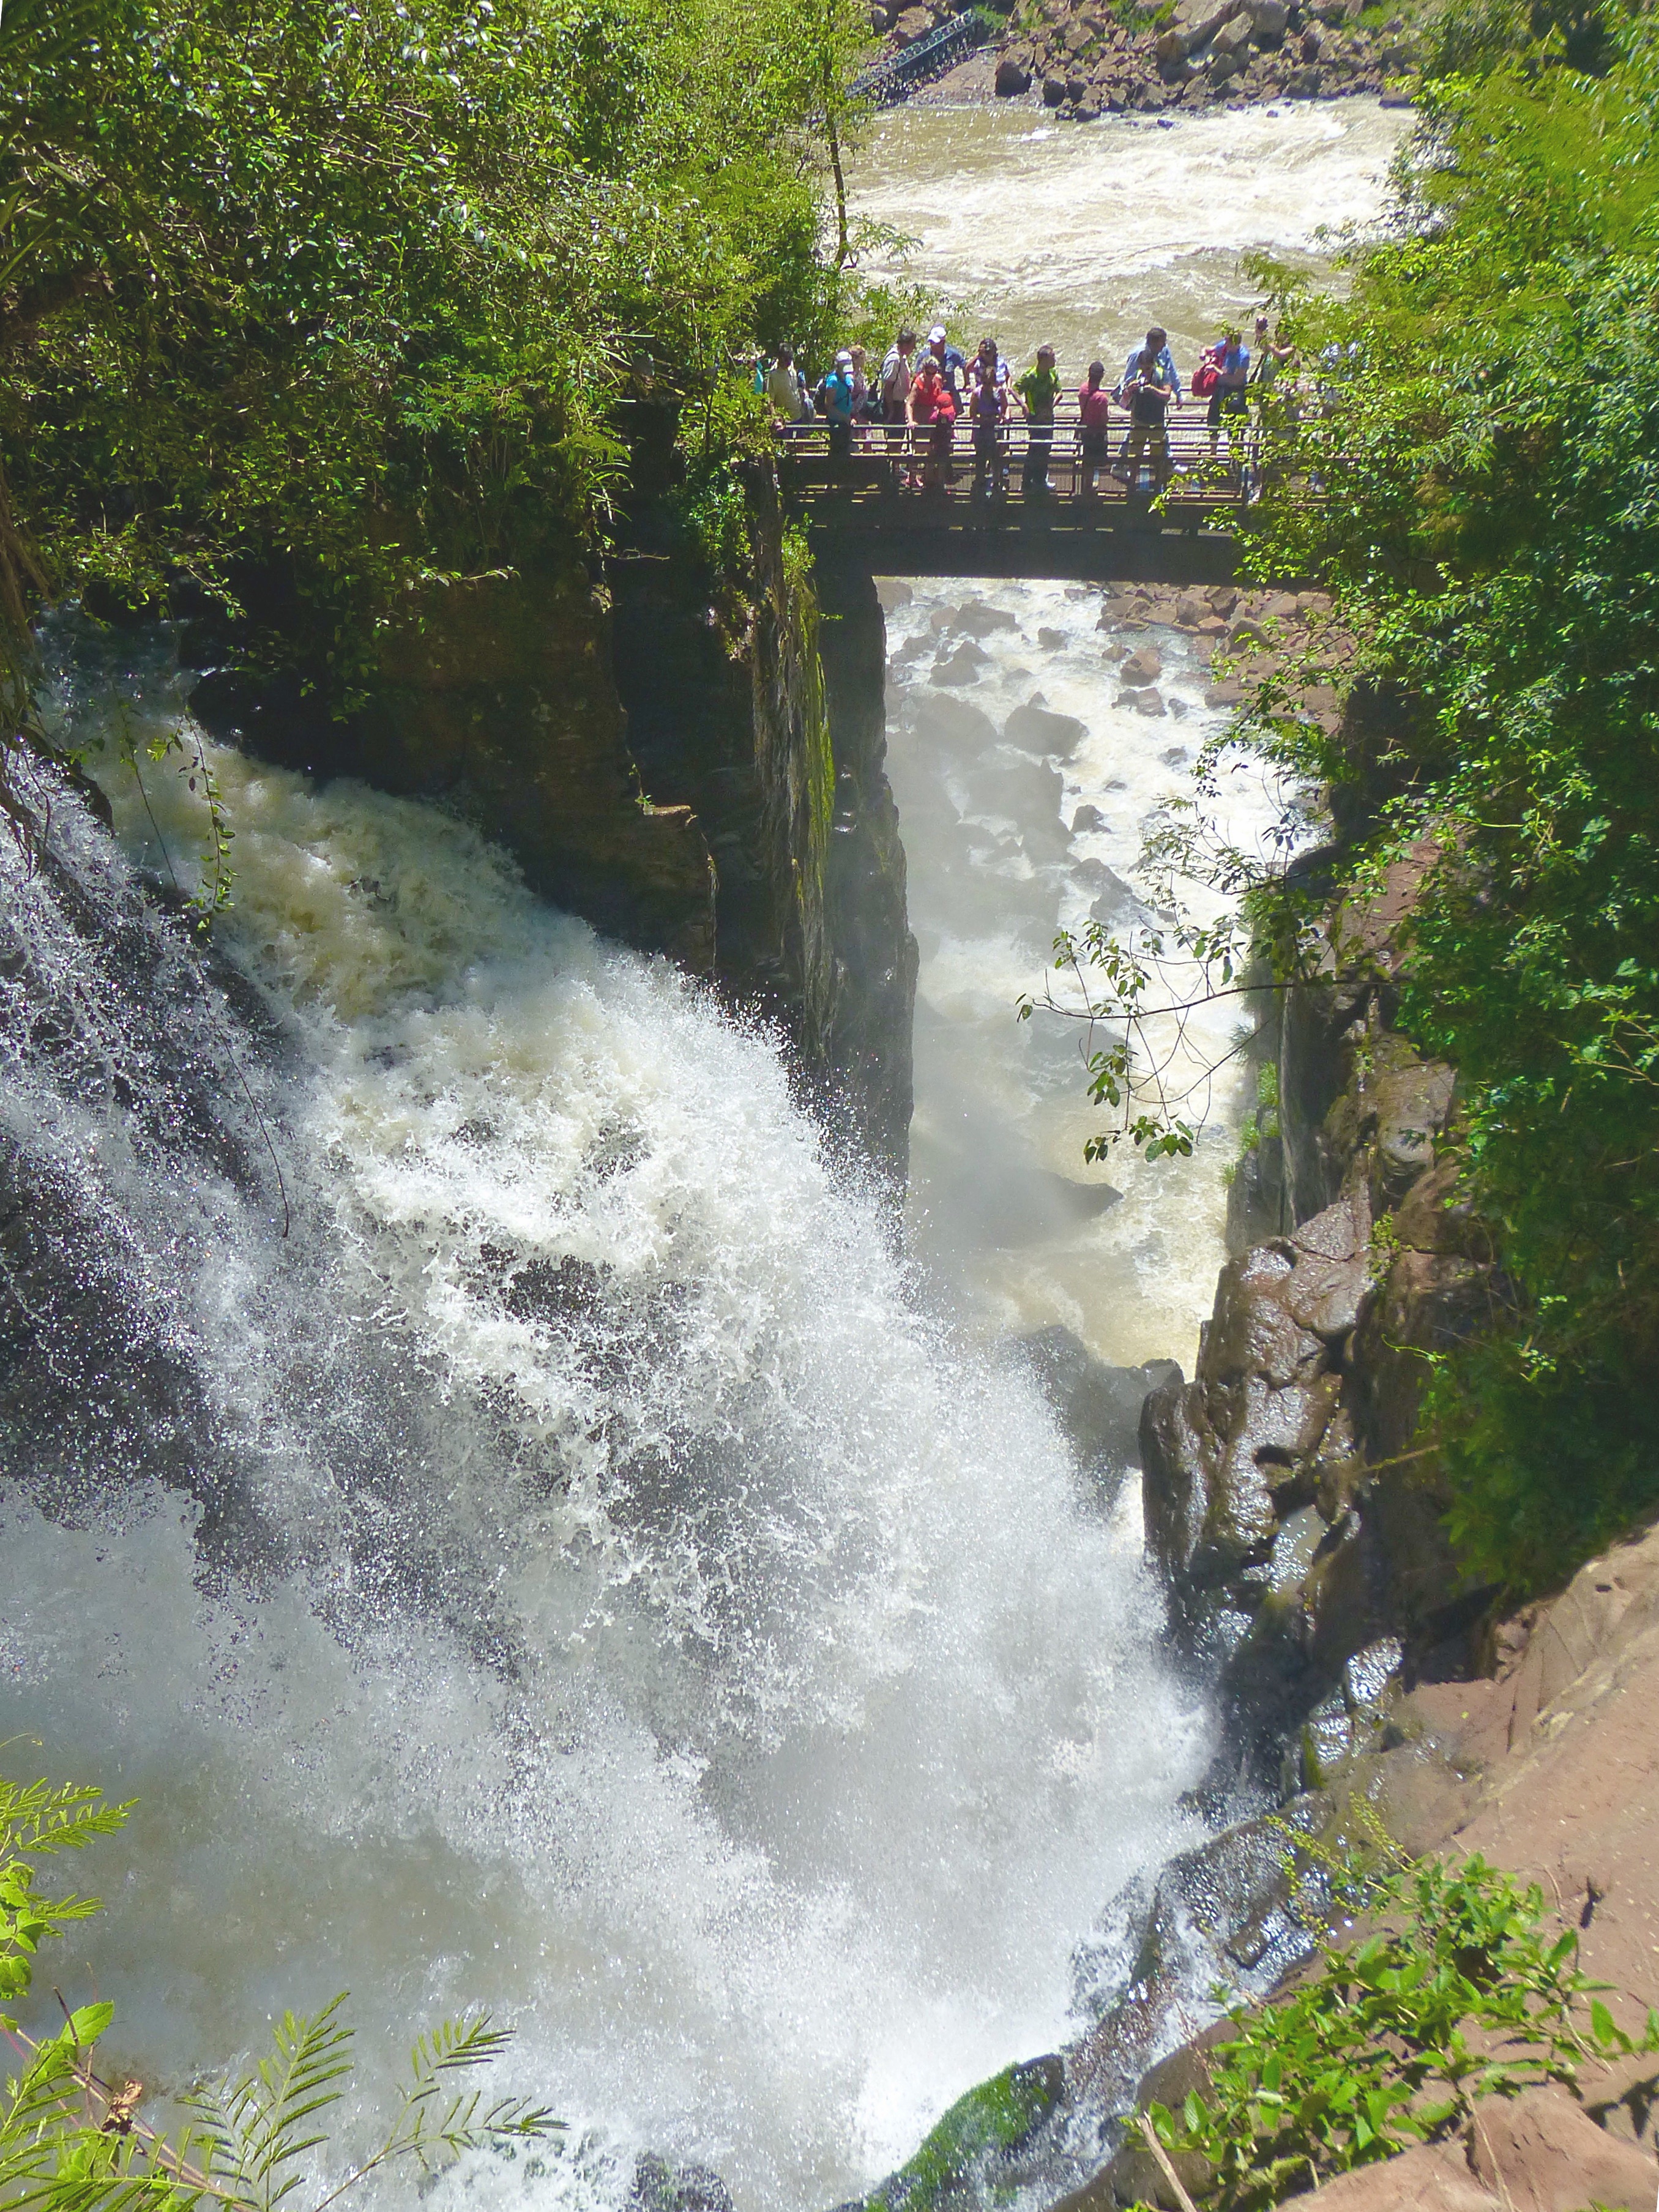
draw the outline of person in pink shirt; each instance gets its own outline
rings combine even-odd
[[[1097,360],[1090,365],[1087,381],[1079,389],[1080,468],[1080,490],[1085,497],[1096,496],[1096,476],[1109,465],[1111,395],[1104,385],[1105,365]]]
[[[917,430],[926,432],[926,455],[921,480],[924,488],[939,489],[949,497],[951,489],[946,479],[950,467],[957,410],[955,397],[945,378],[939,361],[931,355],[926,356],[913,385],[909,402],[910,421]]]

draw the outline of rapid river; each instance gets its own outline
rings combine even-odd
[[[420,2021],[486,2003],[520,2031],[501,2075],[571,2122],[535,2159],[469,2160],[432,2201],[599,2212],[624,2204],[639,2149],[717,2168],[741,2212],[816,2212],[872,2185],[973,2081],[1068,2035],[1072,1949],[1120,1885],[1200,1832],[1177,1802],[1207,1758],[1206,1716],[1160,1668],[1133,1482],[1103,1505],[1012,1343],[1056,1320],[1112,1360],[1190,1357],[1218,1261],[1229,1097],[1191,1167],[1085,1169],[1074,1039],[1012,1020],[1053,935],[1123,874],[1214,718],[1178,640],[1165,637],[1167,720],[1114,708],[1091,592],[962,583],[890,588],[891,757],[922,957],[910,1252],[890,1254],[874,1201],[834,1182],[770,1039],[736,1026],[696,988],[538,904],[472,832],[422,806],[215,757],[235,829],[236,902],[206,967],[138,894],[200,843],[200,800],[172,765],[103,775],[117,808],[117,846],[59,803],[50,868],[1,837],[0,1139],[24,1210],[0,1225],[7,1456],[0,1501],[0,1737],[38,1737],[46,1763],[140,1801],[131,1829],[84,1871],[109,1911],[49,1978],[119,2008],[111,2060],[162,2093],[264,2041],[270,2015],[350,1990],[368,2110]],[[1343,106],[1047,131],[1028,112],[912,110],[886,120],[861,169],[862,206],[913,236],[912,275],[975,306],[1020,353],[1039,336],[1119,356],[1152,312],[1191,346],[1237,300],[1242,247],[1316,254],[1315,225],[1372,211],[1400,118]],[[168,732],[188,710],[164,645],[57,630],[62,721],[86,740]],[[930,683],[932,640],[974,600],[1000,613],[970,690]],[[1082,728],[1062,759],[1009,741],[1007,716],[1035,695]],[[38,1290],[34,1238],[79,1253],[73,1297]],[[1245,779],[1226,803],[1246,830],[1267,802]]]

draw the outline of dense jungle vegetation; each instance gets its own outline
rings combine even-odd
[[[374,660],[377,625],[409,595],[590,539],[621,463],[616,401],[643,380],[684,396],[708,395],[744,348],[784,337],[814,346],[847,308],[840,257],[820,249],[822,206],[869,19],[848,0],[7,0],[0,21],[0,605],[13,634],[38,599],[97,584],[131,605],[192,593],[280,626],[310,652],[339,702]]]
[[[1499,1236],[1510,1303],[1483,1340],[1439,1363],[1426,1411],[1455,1493],[1453,1527],[1474,1574],[1519,1589],[1549,1583],[1659,1498],[1659,39],[1641,21],[1601,33],[1608,67],[1595,75],[1501,51],[1486,75],[1447,75],[1428,88],[1392,234],[1356,255],[1348,301],[1299,314],[1299,331],[1324,397],[1298,432],[1322,498],[1286,491],[1258,555],[1267,573],[1314,573],[1330,583],[1362,649],[1355,678],[1372,708],[1328,745],[1268,698],[1255,726],[1295,767],[1344,783],[1374,807],[1356,881],[1404,858],[1425,872],[1407,925],[1401,1024],[1424,1052],[1455,1066],[1468,1188]]]

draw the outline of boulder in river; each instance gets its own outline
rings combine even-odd
[[[1012,612],[982,601],[971,601],[957,609],[951,617],[948,626],[951,631],[980,639],[998,631],[1018,631],[1018,619]]]
[[[637,2156],[625,2212],[732,2212],[732,2200],[720,2174],[705,2166],[674,2161],[649,2153]]]
[[[1070,759],[1087,733],[1086,725],[1075,718],[1051,710],[1036,699],[1012,711],[1004,726],[1006,741],[1027,751]]]
[[[1140,920],[1146,913],[1145,903],[1125,880],[1109,867],[1103,867],[1104,880],[1091,908],[1091,919],[1109,928]]]
[[[1155,684],[1163,672],[1163,659],[1156,647],[1147,644],[1138,648],[1124,659],[1118,672],[1120,678],[1127,686],[1139,688]]]
[[[963,699],[920,691],[904,700],[893,738],[898,744],[913,743],[940,762],[968,761],[994,748],[999,738],[995,725],[983,711]]]
[[[1065,787],[1061,772],[1042,762],[1012,755],[1000,749],[988,759],[970,769],[967,785],[974,810],[1013,821],[1023,830],[1053,824],[1057,832],[1060,830],[1060,812]]]
[[[1022,2166],[1046,2131],[1045,2124],[1062,2108],[1067,2088],[1066,2063],[1056,2054],[1018,2063],[971,2089],[948,2108],[911,2160],[879,2185],[871,2196],[836,2207],[836,2212],[872,2212],[872,2208],[917,2207],[917,2212],[940,2212],[1004,2200],[1021,2193]]]
[[[968,638],[939,659],[930,672],[929,681],[935,685],[962,686],[977,680],[981,668],[989,662],[990,656],[971,639]]]

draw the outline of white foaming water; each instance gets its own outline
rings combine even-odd
[[[1322,234],[1376,221],[1390,161],[1412,117],[1366,98],[1150,119],[1115,118],[1088,125],[1044,123],[1022,103],[961,108],[905,106],[881,118],[860,155],[853,191],[858,213],[915,241],[902,267],[908,279],[974,302],[972,329],[957,332],[959,343],[988,329],[1022,362],[1046,339],[1058,346],[1061,372],[1075,385],[1097,352],[1115,374],[1152,320],[1167,327],[1184,370],[1225,320],[1254,307],[1237,264],[1242,252],[1261,248],[1317,275],[1324,269]]]
[[[47,1184],[98,1226],[107,1314],[128,1295],[197,1409],[164,1466],[125,1430],[127,1483],[98,1485],[80,1417],[117,1389],[66,1328],[63,1468],[35,1436],[29,1465],[79,1491],[49,1519],[20,1484],[7,1495],[0,1734],[38,1733],[53,1762],[142,1801],[87,1956],[124,2022],[122,2057],[155,2085],[261,2039],[265,2014],[350,1987],[371,2074],[434,2011],[483,2002],[520,2025],[507,2075],[576,2123],[567,2148],[530,2163],[474,2165],[454,2187],[501,2203],[617,2203],[639,2147],[718,2166],[746,2212],[824,2206],[901,2160],[946,2101],[998,2065],[1063,2036],[1070,1944],[1126,1876],[1189,1837],[1175,1801],[1204,1759],[1203,1724],[1158,1671],[1135,1517],[1103,1518],[1031,1386],[918,1316],[869,1206],[834,1186],[768,1038],[743,1033],[667,967],[613,951],[529,897],[498,853],[433,810],[215,757],[236,830],[237,902],[220,943],[276,1021],[280,1043],[234,1048],[283,1164],[294,1221],[285,1240],[270,1175],[217,1167],[157,1086],[143,1136],[118,1095],[9,1059],[9,1133]],[[52,832],[84,896],[155,953],[155,1055],[175,1045],[257,1165],[258,1134],[233,1079],[229,1018],[161,925],[136,915],[123,868],[60,801]],[[64,1002],[97,1003],[97,981],[53,884],[4,845],[9,921],[28,970]],[[199,805],[171,766],[110,781],[128,851],[150,866],[192,848]],[[164,724],[174,706],[137,685],[125,711]],[[229,1507],[204,1470],[233,1467]]]
[[[1193,765],[1204,740],[1224,726],[1230,710],[1204,704],[1211,674],[1194,639],[1168,625],[1100,628],[1102,592],[1079,586],[982,580],[889,584],[889,769],[909,866],[910,913],[919,946],[910,1214],[915,1248],[949,1304],[993,1333],[1018,1334],[1058,1322],[1113,1364],[1175,1357],[1190,1370],[1224,1252],[1225,1176],[1253,1068],[1233,1050],[1250,1024],[1234,1000],[1193,1004],[1170,1086],[1199,1135],[1193,1157],[1150,1162],[1124,1140],[1101,1167],[1085,1166],[1085,1142],[1114,1118],[1087,1101],[1086,1029],[1041,1012],[1017,1025],[1014,1009],[1023,992],[1076,1004],[1076,992],[1052,968],[1054,935],[1100,918],[1119,935],[1152,918],[1137,866],[1147,832],[1193,792]],[[1249,757],[1229,757],[1206,811],[1232,844],[1264,854],[1285,802],[1279,780]],[[1154,688],[1166,711],[1153,717],[1118,702],[1123,686],[1103,653],[1151,648],[1163,663]],[[1193,969],[1173,962],[1148,1003],[1197,994]],[[1182,902],[1195,920],[1216,920],[1224,902],[1200,885],[1185,885]],[[964,672],[956,649],[972,634],[981,659]],[[1022,721],[1018,710],[1036,702],[1047,712]]]

